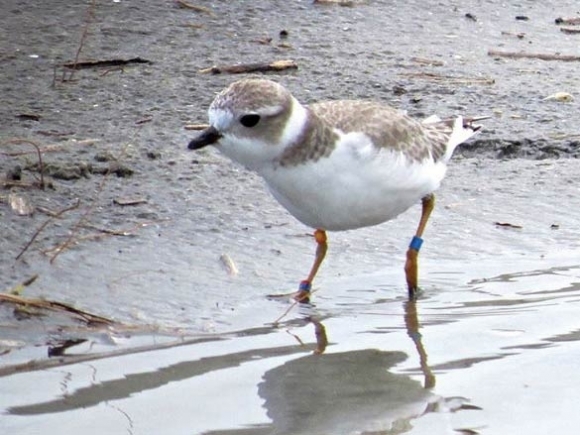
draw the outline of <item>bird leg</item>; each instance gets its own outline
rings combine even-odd
[[[422,212],[420,221],[415,235],[413,238],[407,251],[407,257],[405,267],[406,279],[408,287],[409,295],[412,299],[415,295],[415,293],[418,289],[418,263],[417,265],[418,254],[423,241],[421,237],[423,233],[431,213],[435,204],[435,198],[433,194],[430,194],[422,198]]]
[[[295,296],[295,300],[299,302],[308,303],[313,280],[314,280],[319,268],[325,257],[328,248],[326,232],[318,228],[314,233],[314,235],[317,245],[315,259],[308,276],[306,280],[301,281],[298,292]]]

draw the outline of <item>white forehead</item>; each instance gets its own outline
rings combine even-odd
[[[234,120],[234,116],[231,111],[220,108],[211,108],[208,110],[208,114],[210,125],[214,127],[219,131],[227,130]]]

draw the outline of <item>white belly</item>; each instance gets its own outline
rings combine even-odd
[[[384,150],[369,159],[346,159],[339,154],[334,154],[327,158],[323,158],[314,163],[309,163],[291,167],[270,168],[259,171],[266,181],[276,199],[294,216],[303,223],[314,228],[333,231],[352,229],[380,224],[397,216],[438,188],[446,170],[445,164],[426,160],[421,163],[410,163],[401,154]]]

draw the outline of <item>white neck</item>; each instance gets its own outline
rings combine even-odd
[[[280,144],[283,149],[292,144],[299,138],[308,121],[308,112],[305,107],[301,104],[292,96],[292,101],[291,114],[280,138]]]

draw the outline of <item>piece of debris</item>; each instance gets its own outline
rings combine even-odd
[[[177,5],[181,8],[188,9],[196,12],[203,13],[207,14],[211,16],[215,16],[212,10],[206,7],[192,4],[183,0],[176,0]]]
[[[503,32],[502,30],[501,35],[508,36],[513,36],[518,38],[519,39],[524,39],[525,35],[525,33],[515,33],[504,31]]]
[[[517,229],[521,229],[523,228],[522,226],[509,223],[505,222],[495,222],[494,224],[497,226],[501,227]]]
[[[475,22],[477,21],[477,17],[474,14],[470,13],[466,13],[465,15],[465,19],[466,18]]]
[[[480,432],[474,429],[468,428],[457,428],[459,429],[454,429],[454,431],[459,433],[463,435],[479,435],[480,433]]]
[[[37,280],[38,276],[38,274],[36,274],[18,284],[9,291],[8,294],[19,296],[22,294],[25,288],[31,285]]]
[[[19,119],[26,120],[39,121],[41,117],[40,115],[29,113],[23,113],[16,115]]]
[[[565,62],[580,61],[580,56],[572,55],[567,55],[544,53],[528,53],[520,51],[521,52],[507,52],[495,50],[488,50],[488,55],[494,57],[501,57],[515,59],[537,59],[547,61],[563,61]]]
[[[32,309],[39,311],[35,315],[42,315],[41,311],[44,310],[60,312],[67,314],[74,318],[83,322],[90,326],[110,326],[118,323],[110,319],[90,313],[86,311],[76,308],[68,304],[60,302],[41,299],[25,298],[20,296],[3,293],[0,293],[0,302],[12,303],[18,307],[24,308],[28,310]]]
[[[551,224],[550,228],[553,229],[559,229],[560,227],[560,225],[555,223],[553,224]]]
[[[151,150],[146,152],[146,157],[151,160],[155,160],[160,159],[162,155],[161,152],[160,152],[156,150]]]
[[[136,121],[135,123],[136,125],[140,125],[151,122],[153,119],[153,117],[146,117]]]
[[[189,125],[185,125],[184,128],[186,130],[198,130],[200,131],[209,128],[209,125],[207,124],[187,124]]]
[[[580,29],[568,28],[563,27],[559,29],[562,33],[569,34],[580,34]]]
[[[115,161],[117,160],[115,156],[109,151],[103,151],[96,153],[93,157],[95,161],[100,162],[108,162]]]
[[[62,138],[68,136],[74,135],[76,133],[73,131],[66,131],[62,132],[54,130],[37,130],[36,133],[43,136],[52,137]]]
[[[187,23],[182,26],[187,27],[194,29],[201,29],[205,27],[205,25],[204,24],[194,23]]]
[[[402,86],[398,85],[394,85],[392,89],[394,95],[399,96],[403,95],[408,93],[407,89]]]
[[[12,210],[19,216],[30,216],[34,214],[35,209],[30,199],[26,195],[19,193],[10,193],[8,196],[8,201]]]
[[[289,34],[288,30],[284,29],[282,29],[279,33],[279,37],[280,39],[284,39],[288,37],[289,35]]]
[[[47,352],[49,358],[54,357],[60,357],[66,355],[66,350],[71,347],[84,343],[89,340],[85,338],[74,338],[70,339],[62,340],[55,344],[51,344],[48,348]]]
[[[529,17],[527,16],[519,15],[515,17],[515,20],[522,21],[529,21]]]
[[[262,45],[270,45],[273,39],[272,37],[261,37],[263,38],[258,38],[251,41],[252,42]]]
[[[313,0],[313,4],[336,4],[340,6],[348,7],[352,7],[355,6],[356,1],[354,0]]]
[[[580,17],[564,18],[560,17],[555,19],[555,24],[576,25],[580,25]]]
[[[220,260],[222,264],[223,264],[227,271],[230,276],[235,276],[239,273],[238,269],[233,260],[227,253],[225,253],[220,256]]]
[[[66,68],[72,69],[76,69],[99,68],[104,67],[123,66],[131,64],[150,64],[154,62],[138,57],[134,58],[126,59],[95,60],[78,62],[72,61],[63,63],[62,66]]]
[[[148,202],[146,198],[142,197],[128,197],[124,198],[115,198],[113,201],[114,204],[121,206],[132,206],[146,203]]]
[[[290,69],[297,69],[298,67],[296,63],[292,60],[280,60],[269,63],[256,63],[244,64],[230,65],[214,66],[200,70],[199,73],[205,74],[209,73],[214,74],[228,73],[229,74],[236,74],[254,72],[282,71]]]
[[[444,66],[445,64],[443,61],[437,60],[418,57],[414,57],[410,58],[410,61],[421,65],[436,66]]]
[[[61,216],[65,213],[72,210],[78,208],[80,204],[80,200],[77,199],[76,203],[71,206],[67,207],[56,212],[48,211],[51,218],[47,220],[37,229],[21,251],[14,259],[19,260],[47,225],[53,221],[53,219],[57,218]]]
[[[471,84],[492,85],[495,83],[495,79],[491,78],[481,77],[461,77],[445,75],[427,72],[412,72],[410,73],[401,73],[398,75],[420,79],[431,80],[436,81],[447,82],[451,84]]]
[[[564,92],[558,92],[544,98],[543,97],[543,101],[548,101],[567,102],[571,102],[575,99],[573,97],[570,93]]]

